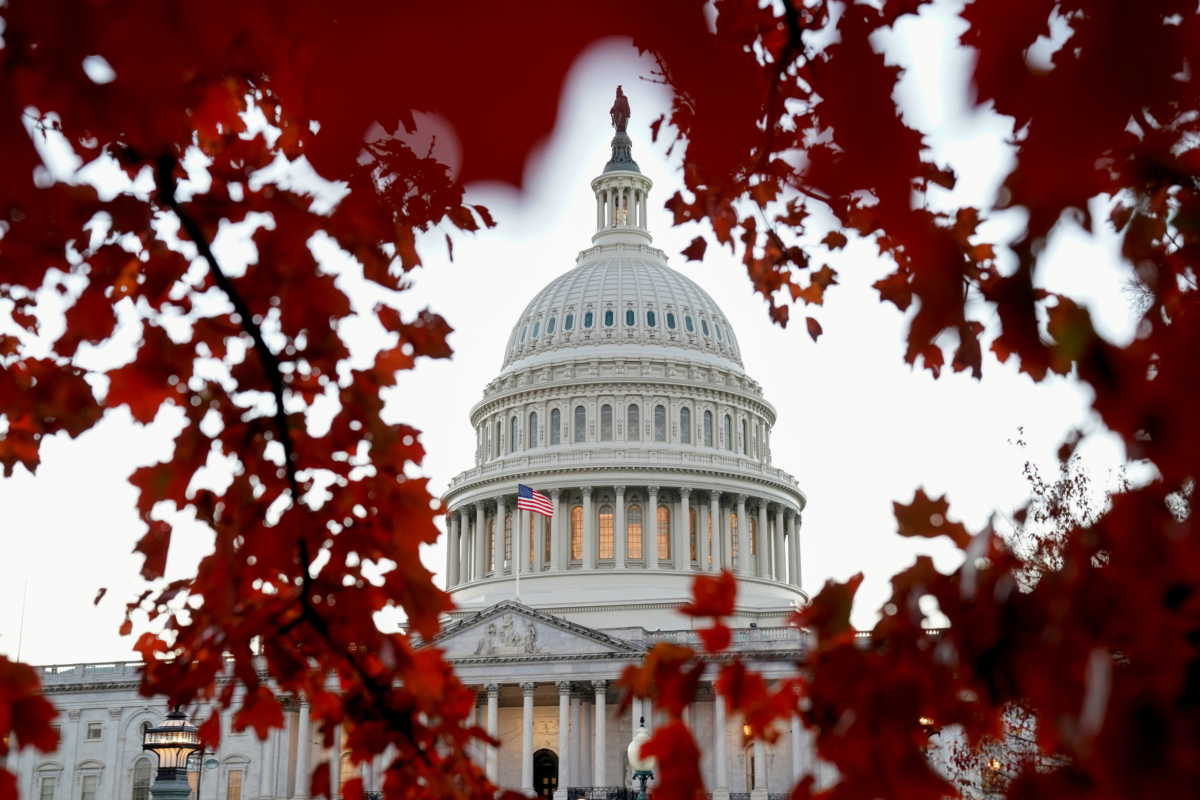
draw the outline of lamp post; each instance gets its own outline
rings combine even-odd
[[[633,779],[640,782],[640,788],[635,800],[647,800],[646,785],[648,780],[654,777],[653,770],[656,764],[654,757],[642,757],[641,752],[642,745],[651,738],[645,726],[645,720],[642,716],[638,729],[632,738],[627,750],[627,754],[630,765],[633,770]]]
[[[146,730],[143,736],[143,749],[157,754],[159,764],[155,780],[150,789],[152,800],[188,800],[191,789],[187,781],[187,764],[192,754],[200,748],[198,729],[187,721],[187,717],[177,706],[159,726]]]

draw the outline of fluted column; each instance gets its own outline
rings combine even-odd
[[[581,783],[583,778],[582,763],[580,751],[583,739],[582,730],[581,699],[573,693],[570,699],[570,721],[571,729],[567,759],[569,764],[567,773],[570,778],[577,783]],[[564,782],[560,780],[560,786],[567,786]]]
[[[751,795],[752,800],[766,800],[768,793],[767,761],[765,744],[760,739],[756,739],[753,743],[754,760],[753,783],[754,788]]]
[[[596,525],[593,512],[592,493],[592,487],[583,487],[581,491],[583,496],[583,544],[584,548],[583,557],[583,569],[592,569],[596,567],[597,550],[596,531]]]
[[[709,517],[709,523],[712,533],[713,541],[710,549],[706,540],[705,544],[706,571],[714,572],[719,569],[721,562],[720,511],[720,494],[714,491],[709,493],[710,500]]]
[[[786,550],[782,516],[780,507],[776,504],[771,515],[774,553],[772,578],[777,581],[786,582],[788,572],[786,558]]]
[[[741,575],[753,574],[753,569],[750,563],[749,521],[746,514],[746,496],[739,493],[736,497],[737,519],[737,553],[736,574]]]
[[[771,541],[767,524],[767,503],[765,499],[760,499],[758,503],[758,527],[755,545],[757,550],[757,576],[761,578],[769,578],[769,557]]]
[[[267,734],[267,738],[261,742],[261,748],[262,754],[259,787],[259,797],[265,799],[274,797],[274,780],[275,776],[274,761],[274,747],[278,733],[277,729],[270,729]]]
[[[446,554],[447,576],[447,587],[452,588],[458,585],[459,579],[459,525],[457,514],[451,510],[447,516],[448,537]]]
[[[493,683],[486,686],[487,694],[487,711],[486,730],[490,737],[496,738],[498,731],[498,699],[499,685]],[[486,773],[490,781],[495,785],[498,775],[498,747],[488,744],[486,748]]]
[[[299,704],[298,717],[298,727],[295,784],[294,799],[301,800],[308,798],[309,792],[310,768],[309,764],[312,741],[311,742],[309,703],[302,699]]]
[[[799,529],[799,514],[794,510],[789,508],[785,511],[788,528],[788,537],[790,541],[789,582],[798,589],[801,585],[800,572],[801,563],[800,556]]]
[[[561,503],[561,489],[553,489],[550,493],[553,510],[553,515],[550,520],[551,554],[551,562],[548,568],[554,571],[562,571],[566,569],[566,559],[564,555],[566,548],[563,533],[564,527],[563,523],[564,515]]]
[[[475,575],[477,579],[482,579],[486,571],[486,557],[485,504],[481,499],[474,504],[475,514],[474,552],[475,562]]]
[[[472,567],[472,539],[470,535],[470,529],[466,510],[460,508],[456,513],[459,530],[459,575],[460,583],[470,582],[474,577]]]
[[[558,727],[558,743],[559,765],[558,786],[555,792],[555,800],[565,800],[566,794],[566,789],[569,785],[572,774],[569,756],[569,735],[570,721],[569,717],[571,684],[567,681],[561,681],[557,683],[559,704]]]
[[[606,697],[607,685],[605,680],[597,680],[592,682],[595,694],[594,747],[593,772],[593,786],[607,786],[606,765],[606,730],[605,726],[606,718]]]
[[[619,570],[626,566],[627,552],[627,531],[625,497],[625,485],[614,486],[615,493],[614,539],[615,551],[615,568]]]
[[[726,748],[727,733],[726,712],[724,699],[718,694],[714,692],[714,757],[716,773],[716,778],[713,795],[713,800],[728,800],[729,794],[728,767]]]
[[[532,755],[533,733],[533,699],[535,684],[531,682],[525,682],[521,684],[523,702],[522,707],[522,742],[521,789],[526,792],[533,792]]]
[[[675,561],[676,570],[688,570],[691,565],[691,542],[692,538],[690,508],[690,488],[684,487],[680,489],[680,519],[676,527],[679,532],[677,539]]]
[[[799,781],[803,768],[801,746],[802,724],[798,715],[791,716],[790,725],[790,735],[791,765],[792,783]]]
[[[499,576],[504,574],[504,520],[506,512],[505,502],[503,496],[495,499],[496,511],[493,526],[493,540],[492,544],[493,550],[494,575]]]
[[[659,486],[647,486],[648,495],[647,512],[644,516],[643,528],[644,532],[644,544],[646,563],[647,567],[653,569],[659,568],[658,553],[657,518],[658,496]]]
[[[341,763],[342,741],[342,730],[341,725],[336,725],[333,730],[333,738],[329,766],[331,791],[333,800],[338,800],[341,796]]]

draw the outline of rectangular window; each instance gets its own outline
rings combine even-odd
[[[96,800],[99,780],[99,776],[95,775],[86,775],[82,777],[81,800]]]
[[[55,793],[57,777],[42,777],[40,784],[40,800],[53,800]]]
[[[88,722],[86,730],[86,740],[101,740],[103,735],[103,724],[99,722]]]
[[[243,778],[244,774],[242,770],[233,770],[228,773],[227,790],[226,796],[228,800],[242,800],[242,792]]]

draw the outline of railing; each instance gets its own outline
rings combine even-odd
[[[142,662],[138,661],[127,661],[125,662],[91,663],[41,666],[37,668],[42,684],[69,683],[91,680],[133,680],[140,679]]]
[[[635,795],[634,791],[622,786],[607,786],[603,787],[567,787],[567,800],[631,800]]]
[[[562,451],[528,455],[511,455],[465,471],[454,477],[448,486],[448,492],[474,480],[508,473],[562,467],[602,465],[607,464],[660,466],[665,468],[678,467],[712,468],[766,478],[798,490],[796,479],[785,471],[748,457],[716,452],[696,452],[689,448],[645,448],[629,447],[621,442],[621,446],[577,448],[564,445]]]

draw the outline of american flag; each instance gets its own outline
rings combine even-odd
[[[517,505],[518,509],[525,509],[549,517],[553,517],[553,508],[551,502],[547,496],[523,484],[518,485]]]

